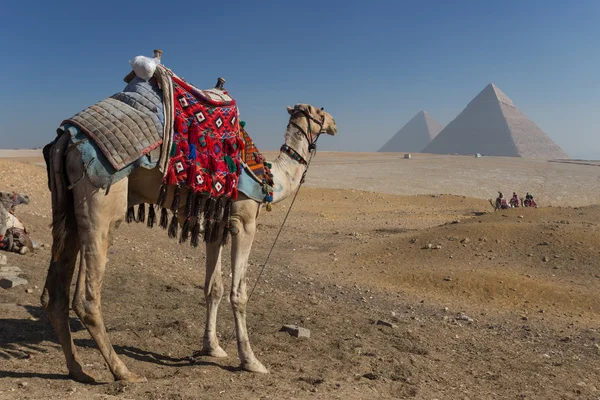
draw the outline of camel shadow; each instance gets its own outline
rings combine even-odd
[[[4,360],[9,361],[13,359],[29,359],[40,353],[48,353],[50,348],[61,350],[53,327],[47,318],[42,307],[26,305],[22,306],[30,316],[26,318],[0,318],[0,361]],[[140,361],[170,367],[201,366],[217,367],[231,372],[238,371],[238,367],[224,366],[211,361],[199,360],[192,356],[180,358],[176,358],[131,346],[121,346],[115,345],[115,351],[119,354]],[[0,376],[7,377],[22,378],[35,377],[47,379],[68,379],[68,375],[9,371],[0,370]],[[92,339],[75,339],[74,341],[77,346],[97,349],[96,344]],[[70,317],[69,323],[72,333],[86,329],[77,318]]]
[[[140,361],[168,367],[179,367],[202,366],[217,367],[227,371],[234,372],[242,369],[238,367],[228,366],[219,364],[211,361],[201,360],[197,359],[197,356],[189,356],[178,358],[165,355],[131,346],[112,345],[117,353],[117,354],[131,358]],[[97,348],[95,342],[91,339],[76,339],[74,342],[78,347]]]
[[[26,306],[16,306],[16,310],[21,307],[29,314],[29,318],[0,318],[0,359],[9,360],[12,358],[21,359],[27,359],[32,357],[36,353],[48,353],[48,347],[60,348],[52,326],[46,317],[43,308],[39,306],[24,305]],[[69,321],[72,331],[77,331],[84,329],[79,320],[72,318]]]

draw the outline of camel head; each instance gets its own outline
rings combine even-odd
[[[308,104],[297,104],[293,107],[288,106],[287,110],[290,115],[290,123],[302,129],[305,133],[311,142],[314,142],[319,135],[323,133],[334,135],[337,133],[337,126],[333,117],[328,113],[323,110]]]
[[[12,192],[0,192],[0,202],[5,205],[8,209],[12,209],[14,206],[23,204],[28,205],[30,200],[28,195],[20,193]]]

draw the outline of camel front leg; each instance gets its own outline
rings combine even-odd
[[[231,304],[233,309],[237,339],[238,351],[242,369],[252,372],[267,373],[269,372],[256,357],[251,347],[248,335],[246,321],[246,307],[248,299],[246,284],[246,276],[247,264],[256,228],[256,212],[252,213],[253,210],[243,209],[247,207],[237,202],[232,211],[232,245],[231,254],[232,284],[230,296]],[[250,200],[246,200],[240,203],[248,205],[246,206],[251,209],[252,203],[256,210],[256,203]]]
[[[222,247],[220,241],[213,243],[207,243],[206,248],[206,271],[204,292],[207,310],[205,330],[203,340],[203,347],[199,354],[200,355],[222,358],[227,357],[227,353],[220,347],[216,332],[216,325],[218,308],[224,292],[221,270],[221,253]]]

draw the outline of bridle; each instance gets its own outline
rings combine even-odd
[[[323,133],[323,126],[325,122],[325,115],[323,115],[323,119],[320,121],[315,118],[306,111],[301,109],[295,109],[291,116],[294,117],[298,114],[302,114],[306,119],[308,128],[306,132],[301,126],[294,122],[291,117],[288,126],[291,125],[298,129],[304,136],[307,140],[309,145],[308,149],[311,154],[315,153],[317,141],[321,133]],[[293,159],[304,165],[308,165],[307,160],[302,157],[296,150],[285,144],[280,149],[285,152]],[[316,123],[319,128],[315,138],[313,135],[311,122]]]

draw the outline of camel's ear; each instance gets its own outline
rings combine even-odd
[[[289,114],[292,115],[293,115],[293,111],[294,113],[295,108],[288,106],[286,107]]]

